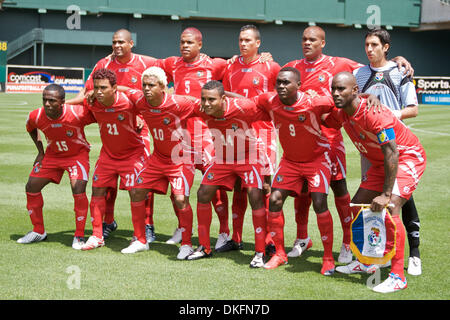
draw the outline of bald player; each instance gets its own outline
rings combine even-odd
[[[301,74],[301,85],[300,90],[311,95],[320,95],[331,96],[330,89],[332,78],[335,74],[344,71],[351,72],[363,65],[346,58],[329,56],[322,53],[326,43],[324,30],[317,26],[312,26],[305,29],[302,36],[302,47],[304,59],[291,61],[285,66],[290,66],[299,70]],[[341,132],[332,128],[322,128],[323,133],[328,139],[331,146],[330,155],[332,163],[332,173],[330,186],[334,193],[335,205],[340,219],[343,232],[343,239],[338,262],[347,263],[352,260],[352,254],[349,246],[350,242],[350,234],[351,214],[349,208],[350,197],[346,182],[346,165],[345,148]],[[307,229],[309,209],[311,202],[310,194],[304,184],[304,192],[295,199],[295,206],[297,229],[297,238],[294,243],[293,249],[288,254],[289,258],[299,256],[313,245],[308,235]],[[395,59],[399,65],[405,65],[406,69],[412,71],[408,62],[404,58],[398,57]]]
[[[373,288],[375,292],[387,293],[405,289],[407,284],[404,272],[405,229],[400,216],[401,208],[411,196],[417,186],[426,166],[426,154],[417,137],[391,112],[387,106],[383,106],[381,113],[369,112],[366,106],[367,101],[359,96],[359,88],[353,75],[348,72],[341,72],[333,78],[331,92],[336,108],[323,120],[327,126],[337,128],[342,125],[357,149],[370,161],[371,166],[367,173],[366,179],[362,181],[356,193],[352,199],[352,203],[358,203],[371,204],[370,209],[375,212],[379,212],[389,204],[394,204],[394,208],[390,209],[391,214],[395,224],[396,249],[395,254],[391,261],[391,272],[388,279]],[[336,268],[337,272],[353,273],[354,265],[358,264],[365,268],[360,262],[354,261],[349,265]]]

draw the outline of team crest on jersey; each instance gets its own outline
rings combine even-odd
[[[324,82],[325,80],[325,75],[321,74],[322,75],[319,75],[318,79],[320,82]]]
[[[123,114],[119,114],[117,118],[119,121],[123,121],[125,118]]]
[[[98,176],[95,174],[93,177],[93,181],[97,181],[98,180]]]
[[[253,84],[255,85],[259,85],[260,82],[259,77],[254,77],[253,80]]]
[[[208,180],[212,180],[214,177],[214,173],[210,172],[209,174],[208,172],[207,178]]]
[[[131,82],[134,83],[138,82],[137,81],[137,78],[134,76],[131,77]]]
[[[384,77],[384,76],[383,72],[377,72],[375,75],[375,80],[378,81],[382,81]]]
[[[201,70],[197,71],[197,75],[199,78],[203,76],[203,71],[199,71]]]
[[[38,165],[40,164],[36,165],[33,169],[34,172],[37,173],[40,171],[40,165]]]
[[[67,129],[66,134],[68,137],[72,137],[74,133],[73,132],[72,130],[68,130]]]
[[[298,116],[298,120],[302,122],[306,120],[306,115],[305,114],[301,114]]]
[[[281,175],[277,175],[276,180],[278,183],[279,183],[283,181],[283,176]]]
[[[238,125],[236,124],[232,124],[231,129],[232,127],[233,131],[235,131],[239,129]]]
[[[171,121],[169,120],[171,119],[167,117],[163,119],[163,124],[168,125]]]
[[[136,181],[137,184],[142,184],[143,182],[143,178],[142,177],[138,177]]]
[[[360,139],[364,140],[365,139],[365,135],[363,133],[359,133],[359,135]]]
[[[377,246],[381,241],[380,233],[380,229],[373,227],[372,227],[370,232],[368,236],[368,244],[371,246]]]

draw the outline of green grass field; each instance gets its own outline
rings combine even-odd
[[[421,106],[419,116],[406,122],[420,139],[426,150],[428,159],[427,169],[414,195],[421,221],[421,251],[423,274],[417,277],[407,275],[408,289],[394,294],[383,295],[372,292],[367,286],[368,275],[347,275],[337,274],[327,277],[320,275],[322,247],[314,214],[311,208],[309,230],[314,246],[300,258],[289,259],[289,263],[274,270],[250,269],[249,263],[253,256],[253,232],[250,208],[247,212],[244,229],[244,249],[238,252],[215,254],[212,258],[195,261],[177,261],[178,246],[165,244],[177,224],[168,196],[155,196],[155,223],[157,238],[148,251],[132,255],[123,255],[119,251],[128,245],[132,235],[132,228],[128,194],[121,190],[116,201],[116,219],[119,226],[103,248],[87,252],[74,251],[71,247],[75,225],[72,196],[66,175],[60,185],[51,184],[44,189],[44,216],[48,240],[37,244],[25,245],[16,244],[16,240],[32,228],[26,208],[25,185],[37,152],[25,129],[26,113],[41,106],[41,95],[0,94],[0,110],[3,115],[0,119],[0,178],[0,300],[31,299],[48,300],[63,299],[159,299],[166,300],[181,299],[282,300],[329,299],[392,300],[427,299],[450,299],[450,281],[445,269],[450,265],[448,243],[450,236],[450,225],[448,221],[450,190],[450,172],[447,168],[450,161],[450,106]],[[348,187],[352,196],[360,183],[359,154],[344,134],[347,149]],[[289,251],[296,236],[292,197],[286,201],[284,210],[286,218],[285,235],[286,246]],[[343,236],[331,192],[329,204],[334,220],[334,251],[337,260]],[[93,147],[91,154],[91,172],[101,146],[96,124],[86,128],[87,137]],[[198,172],[191,193],[191,202],[195,217],[196,197],[200,176]],[[213,246],[218,235],[218,220],[214,213],[211,231]],[[71,281],[73,267],[79,271],[79,287]],[[86,227],[86,236],[91,234],[91,226],[89,218]],[[381,281],[387,277],[388,270],[382,270]],[[89,182],[87,192],[90,199],[91,186]],[[196,231],[192,242],[197,245]]]

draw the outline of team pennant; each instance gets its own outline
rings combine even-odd
[[[396,226],[389,212],[386,208],[379,212],[374,212],[366,207],[362,207],[352,222],[351,227],[351,239],[350,248],[359,261],[365,264],[384,264],[391,260],[395,254],[396,234]]]

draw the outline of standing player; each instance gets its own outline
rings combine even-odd
[[[130,99],[135,102],[137,109],[142,115],[152,134],[154,143],[154,150],[143,168],[136,177],[136,183],[131,192],[134,224],[144,232],[145,228],[145,196],[150,191],[160,194],[165,194],[170,183],[173,200],[176,207],[182,235],[181,246],[177,258],[182,260],[187,258],[193,251],[191,242],[193,219],[193,213],[189,201],[190,189],[193,183],[195,170],[189,155],[186,160],[183,155],[183,145],[186,141],[185,133],[186,119],[193,113],[194,103],[185,97],[166,93],[167,85],[167,79],[163,70],[158,67],[150,67],[142,75],[143,92],[131,90],[129,91]]]
[[[406,76],[399,70],[394,62],[387,60],[387,56],[390,46],[390,35],[386,30],[378,29],[367,32],[365,48],[370,64],[354,71],[358,86],[362,92],[372,94],[378,97],[383,104],[389,107],[396,117],[401,120],[417,116],[418,112],[418,103],[415,88],[410,78]],[[412,196],[402,207],[402,218],[407,232],[410,251],[408,263],[408,273],[412,275],[420,275],[422,271],[419,248],[420,240],[419,236],[420,222],[415,204]],[[361,155],[361,166],[363,181],[367,171],[370,166],[370,162],[366,159],[364,155]]]
[[[269,113],[279,133],[279,138],[283,151],[283,156],[273,178],[269,207],[268,224],[276,249],[276,254],[263,266],[267,269],[272,269],[288,262],[284,247],[284,215],[282,209],[285,199],[292,194],[298,195],[301,191],[304,181],[308,184],[311,196],[324,249],[323,261],[321,271],[322,275],[330,275],[334,273],[335,266],[332,252],[333,240],[333,221],[327,205],[327,197],[331,171],[331,164],[329,156],[330,145],[321,130],[320,121],[321,115],[333,109],[333,102],[330,97],[312,98],[308,95],[299,91],[300,83],[300,72],[291,66],[280,69],[276,82],[276,92],[265,93],[255,98],[257,105]]]
[[[91,106],[85,99],[84,106],[90,109],[99,125],[102,147],[94,170],[92,188],[92,195],[90,207],[93,230],[93,234],[82,248],[82,250],[90,250],[104,245],[102,221],[105,212],[107,188],[116,186],[120,177],[119,189],[130,190],[134,185],[137,173],[142,169],[146,156],[145,146],[143,140],[136,131],[136,119],[137,113],[133,103],[127,97],[124,93],[117,91],[116,77],[114,72],[108,69],[98,69],[92,75],[94,86],[94,101]],[[138,240],[132,242],[130,246],[121,252],[126,253],[134,253],[143,246],[148,250],[148,244],[144,235],[137,233],[140,229],[135,227],[135,236]]]
[[[374,291],[384,293],[394,292],[406,288],[407,284],[404,271],[405,229],[399,215],[402,207],[410,197],[415,189],[426,167],[426,154],[418,139],[387,107],[383,107],[382,113],[367,112],[366,100],[358,97],[359,90],[355,77],[350,73],[344,72],[334,76],[332,84],[332,93],[335,106],[341,110],[334,110],[325,120],[326,124],[337,128],[342,125],[357,149],[369,160],[372,166],[367,172],[367,179],[361,182],[360,186],[352,200],[353,203],[371,203],[371,211],[380,211],[390,203],[395,205],[391,212],[396,228],[396,247],[395,254],[391,261],[391,272],[388,279],[373,288]],[[336,268],[337,272],[352,273],[352,264]]]
[[[343,71],[351,72],[362,65],[356,62],[346,58],[329,56],[325,55],[322,51],[325,46],[325,33],[323,29],[317,26],[313,26],[305,29],[302,38],[302,47],[304,59],[291,61],[285,66],[290,66],[299,70],[301,75],[301,85],[300,90],[308,93],[312,95],[326,95],[330,96],[330,87],[333,75]],[[352,254],[349,247],[350,241],[350,235],[351,213],[349,207],[350,196],[347,188],[346,179],[346,166],[345,149],[341,132],[331,128],[322,128],[325,135],[329,140],[331,146],[330,155],[332,163],[332,173],[330,185],[334,195],[335,203],[338,213],[343,231],[343,239],[340,254],[338,258],[338,262],[347,263],[352,260]],[[291,257],[297,257],[312,246],[312,242],[308,235],[307,228],[309,208],[311,203],[311,199],[305,187],[303,192],[295,199],[295,205],[297,228],[297,238],[295,241],[293,249],[287,255]],[[399,65],[404,65],[412,72],[409,64],[403,57],[397,57],[396,60]]]
[[[200,99],[201,93],[201,89],[205,83],[211,80],[222,80],[224,71],[227,63],[224,59],[216,58],[213,59],[200,53],[202,46],[202,34],[198,29],[191,27],[186,29],[181,33],[180,40],[180,57],[173,56],[159,61],[159,65],[166,73],[169,82],[174,82],[174,93],[178,95],[187,95]],[[212,156],[207,150],[213,149],[210,134],[207,127],[200,117],[190,117],[187,122],[187,128],[191,136],[192,140],[191,146],[192,158],[196,168],[203,173],[210,162]],[[228,199],[225,190],[218,190],[212,201],[220,223],[219,236],[216,245],[217,248],[222,246],[228,239],[229,232],[228,219]],[[179,226],[175,231],[172,238],[167,241],[169,243],[177,243],[181,241],[181,229]],[[194,146],[201,146],[201,151],[196,148]],[[174,209],[177,214],[177,208],[174,204]]]
[[[268,116],[249,99],[227,98],[222,84],[217,81],[210,81],[204,85],[202,91],[201,105],[203,112],[199,112],[210,130],[215,140],[214,144],[215,150],[215,161],[205,170],[200,187],[197,193],[197,209],[199,246],[195,252],[189,256],[187,260],[193,260],[211,256],[210,241],[210,227],[212,214],[210,202],[219,188],[223,188],[227,190],[232,190],[238,177],[242,179],[242,187],[247,189],[250,204],[252,208],[252,214],[255,233],[255,255],[249,267],[259,268],[264,266],[264,259],[266,231],[266,212],[263,200],[261,171],[258,160],[257,139],[252,123],[259,120],[269,120]]]
[[[141,77],[143,71],[152,66],[157,65],[157,59],[147,56],[133,53],[134,42],[130,32],[125,29],[119,29],[113,34],[112,43],[113,54],[98,61],[95,66],[86,82],[85,87],[75,98],[67,102],[73,104],[82,103],[87,92],[91,92],[94,88],[92,76],[95,71],[102,68],[112,70],[116,75],[118,90],[124,92],[129,89],[142,90]],[[107,195],[107,199],[103,227],[103,236],[108,239],[109,234],[117,228],[117,224],[114,218],[114,206],[117,193],[117,186],[108,188]],[[153,220],[153,194],[149,193],[146,206],[147,214],[147,222],[146,229],[148,241],[151,242],[155,240],[155,236]],[[150,153],[150,140],[147,127],[143,124],[138,123],[138,126],[141,131],[139,132],[145,143],[148,153]]]
[[[257,27],[253,25],[245,25],[240,29],[239,42],[240,56],[236,58],[232,64],[228,65],[223,78],[223,86],[226,91],[233,92],[248,98],[252,98],[265,92],[274,91],[276,79],[280,66],[275,62],[271,61],[261,62],[259,51],[261,43],[260,33]],[[265,203],[268,205],[268,200],[270,193],[270,179],[276,165],[276,135],[275,130],[271,121],[261,121],[253,123],[267,155],[264,159],[261,159],[263,167],[261,174],[264,178],[264,191],[266,199]],[[242,248],[242,236],[244,217],[247,206],[247,193],[241,188],[235,188],[233,196],[232,214],[233,218],[233,238],[221,247],[215,250],[219,252],[223,252]]]
[[[85,137],[84,127],[96,121],[90,111],[78,105],[65,105],[65,93],[63,88],[56,84],[50,84],[43,91],[43,107],[30,112],[26,124],[26,128],[38,151],[29,179],[26,185],[27,207],[34,229],[16,242],[24,244],[45,240],[47,236],[45,231],[42,211],[44,202],[41,191],[49,182],[59,184],[65,170],[69,173],[70,183],[74,199],[75,222],[76,228],[72,248],[79,250],[84,244],[84,232],[89,203],[85,192],[89,173],[89,156],[90,146]],[[39,138],[38,129],[43,132],[47,140],[47,147],[44,153],[43,143]]]

